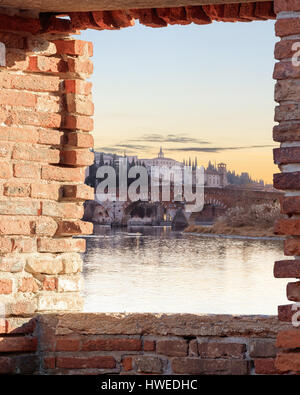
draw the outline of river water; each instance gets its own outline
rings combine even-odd
[[[287,303],[285,292],[287,281],[273,278],[273,265],[275,260],[283,259],[282,241],[240,239],[200,236],[171,231],[170,228],[153,227],[125,230],[104,228],[95,235],[87,237],[87,250],[84,256],[85,312],[136,312],[199,313],[260,314],[277,314],[277,305]]]

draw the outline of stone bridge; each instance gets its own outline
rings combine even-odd
[[[175,202],[172,196],[172,190],[170,201],[151,202],[150,197],[148,202],[139,201],[135,202],[128,201],[124,202],[97,202],[93,201],[87,202],[85,212],[85,219],[99,224],[108,224],[125,225],[130,224],[149,225],[167,223],[173,221],[176,214],[180,210],[182,210],[187,220],[199,222],[212,221],[218,216],[223,214],[229,208],[240,206],[246,206],[263,204],[268,202],[273,203],[280,200],[281,192],[256,190],[229,186],[224,188],[218,188],[208,187],[205,190],[203,211],[190,214],[185,209],[185,203]]]

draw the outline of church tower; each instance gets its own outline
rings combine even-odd
[[[160,147],[160,150],[158,154],[158,158],[164,158],[164,154],[162,150],[162,147]]]

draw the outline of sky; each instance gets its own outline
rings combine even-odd
[[[171,26],[155,29],[139,25],[117,31],[83,31],[81,39],[94,42],[94,73],[91,79],[93,83],[93,99],[95,104],[94,129],[95,149],[120,154],[137,155],[141,158],[156,157],[161,145],[166,156],[179,160],[197,157],[198,164],[206,165],[209,160],[216,163],[225,162],[228,168],[237,172],[249,172],[253,178],[271,183],[273,173],[279,170],[273,165],[272,150],[276,145],[272,140],[272,130],[274,123],[274,81],[272,77],[274,62],[274,47],[276,40],[274,32],[274,21],[238,23],[215,22],[209,25]]]

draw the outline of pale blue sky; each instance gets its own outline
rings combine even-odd
[[[276,39],[274,33],[274,21],[244,23],[215,23],[207,25],[170,26],[166,28],[154,29],[139,25],[118,31],[84,31],[80,39],[94,42],[94,54],[93,97],[95,104],[95,147],[116,149],[121,153],[126,145],[127,154],[135,153],[142,157],[151,157],[157,153],[160,145],[164,147],[167,155],[179,159],[197,155],[199,163],[205,164],[208,160],[226,162],[230,168],[239,171],[249,171],[255,177],[270,181],[275,168],[272,164],[272,132],[274,108],[273,94],[274,86],[272,75],[274,64],[273,50]],[[258,148],[246,148],[253,145],[263,146]],[[173,135],[168,143],[166,135]]]

